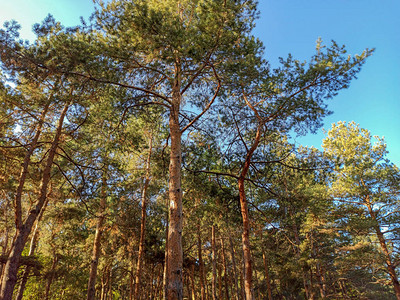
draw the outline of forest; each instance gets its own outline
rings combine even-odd
[[[55,299],[143,300],[152,299],[250,300],[269,299],[400,299],[399,268],[400,212],[400,170],[387,157],[386,141],[354,122],[342,121],[329,125],[320,149],[292,144],[292,138],[315,132],[323,126],[324,117],[331,114],[326,104],[353,81],[374,49],[365,49],[360,55],[348,55],[345,47],[333,41],[327,44],[319,39],[308,61],[299,61],[291,55],[280,59],[279,67],[271,67],[264,54],[264,44],[252,34],[259,11],[255,0],[113,0],[106,3],[98,1],[94,14],[76,27],[65,27],[51,16],[33,26],[36,38],[32,43],[19,38],[20,25],[15,21],[5,22],[0,35],[0,300]]]

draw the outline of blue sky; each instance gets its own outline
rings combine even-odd
[[[260,0],[260,14],[255,33],[265,44],[265,54],[272,66],[277,66],[279,57],[286,57],[289,52],[297,59],[306,60],[313,54],[316,40],[320,37],[327,43],[333,40],[346,45],[349,54],[359,54],[366,48],[376,48],[374,55],[368,59],[356,81],[353,81],[349,89],[340,92],[338,96],[331,100],[329,107],[334,113],[325,119],[324,128],[329,130],[331,123],[339,121],[354,121],[370,131],[374,135],[385,136],[388,147],[390,160],[400,166],[400,17],[400,0]],[[7,20],[16,19],[22,26],[22,38],[32,39],[31,28],[34,23],[40,22],[50,13],[65,26],[78,25],[80,16],[87,18],[93,10],[92,0],[0,0],[0,24]],[[324,136],[321,129],[317,135],[310,135],[296,139],[299,143],[320,148]]]

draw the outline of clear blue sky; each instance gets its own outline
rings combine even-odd
[[[289,52],[301,60],[306,60],[314,53],[315,41],[320,37],[328,44],[332,39],[347,46],[349,54],[360,54],[364,48],[376,48],[375,54],[368,59],[356,81],[352,82],[350,88],[341,92],[338,96],[331,100],[329,107],[335,113],[325,119],[325,129],[329,129],[331,123],[339,121],[354,121],[362,127],[370,130],[373,135],[384,136],[388,145],[389,158],[400,167],[400,4],[400,0],[308,0],[304,1],[294,0],[260,0],[260,16],[255,33],[264,43],[266,47],[265,53],[272,66],[277,66],[279,56],[286,57]],[[41,22],[49,12],[66,26],[78,25],[80,16],[87,18],[93,10],[92,0],[0,0],[0,24],[6,20],[15,19],[22,25],[22,38],[32,39],[31,28],[34,23]],[[319,148],[324,137],[322,130],[316,135],[310,135],[296,140],[302,144]]]

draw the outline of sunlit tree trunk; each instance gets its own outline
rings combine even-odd
[[[181,300],[183,297],[182,272],[183,262],[182,239],[182,200],[181,177],[181,131],[179,121],[179,116],[181,101],[181,67],[179,59],[176,59],[175,68],[175,77],[172,92],[172,99],[170,111],[169,124],[171,142],[170,150],[169,179],[169,195],[170,203],[169,208],[170,214],[167,257],[168,265],[167,278],[168,276],[168,287],[167,300]]]

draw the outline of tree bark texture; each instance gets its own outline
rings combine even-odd
[[[180,62],[177,60],[175,68],[175,76],[172,94],[172,100],[169,121],[169,126],[171,142],[170,151],[169,178],[169,195],[170,203],[169,207],[170,215],[168,242],[168,287],[167,300],[181,300],[183,297],[183,286],[182,281],[183,261],[182,238],[182,201],[181,178],[181,133],[179,121],[179,115],[181,100],[181,71]]]

